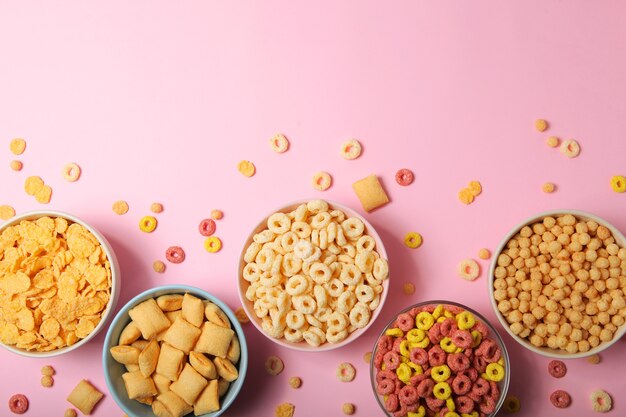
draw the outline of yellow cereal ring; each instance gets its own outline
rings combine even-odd
[[[504,357],[502,357],[495,363],[497,363],[502,366],[506,365],[505,364]]]
[[[444,400],[450,398],[451,393],[451,389],[448,383],[444,382],[440,382],[436,384],[435,385],[433,391],[434,394],[437,399]]]
[[[428,330],[434,325],[435,321],[435,317],[431,314],[427,312],[423,311],[423,312],[418,313],[415,319],[416,327],[419,329],[426,331]]]
[[[448,353],[456,353],[457,347],[452,341],[449,337],[445,337],[440,341],[440,345],[443,350]]]
[[[387,336],[396,337],[402,337],[404,336],[404,332],[401,329],[397,328],[389,328],[391,329],[387,329],[385,333]]]
[[[472,340],[471,348],[475,348],[480,345],[480,344],[482,341],[482,334],[477,330],[472,330],[471,333],[473,341]]]
[[[624,193],[626,190],[626,177],[620,175],[616,175],[611,178],[611,186],[614,191],[620,193]]]
[[[435,319],[437,319],[443,315],[444,307],[444,306],[440,304],[440,305],[437,306],[433,312],[432,315]]]
[[[206,239],[204,243],[204,247],[207,252],[214,253],[220,251],[222,247],[222,243],[220,239],[219,238],[215,236],[211,236]]]
[[[458,417],[458,414],[455,412],[456,408],[454,401],[452,398],[448,398],[446,401],[446,407],[448,408],[449,412],[444,415],[444,417],[453,417],[449,415],[452,414],[457,417]]]
[[[448,310],[446,309],[444,309],[444,313],[443,316],[447,318],[453,318],[454,316],[454,314]]]
[[[412,375],[412,371],[410,367],[405,363],[401,363],[396,370],[396,373],[399,379],[404,382],[408,381],[411,377]]]
[[[438,317],[436,321],[438,322],[436,323],[441,323],[447,319],[447,317],[446,317],[444,315],[440,316],[439,319]]]
[[[430,341],[428,337],[425,337],[424,339],[418,342],[411,342],[410,341],[409,346],[411,349],[416,347],[421,348],[425,348],[429,345]]]
[[[419,342],[423,340],[426,336],[426,332],[423,330],[419,328],[415,329],[411,329],[406,335],[408,343],[409,342]]]
[[[155,217],[151,216],[145,216],[140,220],[139,225],[140,230],[147,233],[151,233],[152,232],[156,229],[157,225],[157,220]]]
[[[468,188],[472,195],[474,196],[478,196],[482,191],[482,186],[480,182],[478,181],[472,181],[468,184]]]
[[[432,379],[436,382],[443,382],[449,379],[451,374],[451,370],[448,366],[444,364],[445,365],[435,366],[431,368],[431,375]]]
[[[417,412],[409,412],[407,413],[407,417],[425,417],[425,410],[424,406],[420,405],[417,410]]]
[[[423,240],[422,236],[419,233],[415,232],[408,232],[405,236],[404,240],[404,244],[408,247],[412,249],[418,248],[422,244]]]
[[[409,357],[402,356],[398,357],[400,358],[400,362],[406,364],[408,364],[410,361]]]
[[[471,313],[467,311],[463,311],[456,316],[457,325],[459,329],[466,330],[472,328],[475,324],[475,317]]]
[[[415,370],[414,374],[423,374],[423,369],[421,366],[410,361],[407,364],[414,372]]]
[[[399,348],[401,356],[406,357],[408,358],[410,355],[410,353],[408,345],[409,341],[407,340],[403,340],[400,344]]]
[[[503,366],[497,363],[491,363],[487,365],[486,372],[485,372],[487,379],[492,381],[497,382],[501,381],[503,379],[505,375],[505,371]]]

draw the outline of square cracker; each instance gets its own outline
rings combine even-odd
[[[202,332],[195,346],[194,350],[199,352],[206,353],[223,358],[227,356],[228,351],[234,332],[232,329],[218,326],[210,322],[205,322],[202,328]]]
[[[81,380],[77,386],[72,391],[66,399],[77,408],[85,415],[89,415],[97,403],[105,396],[94,387],[86,380]]]
[[[369,212],[389,202],[389,199],[377,177],[373,174],[355,182],[352,186],[363,207],[363,209]]]

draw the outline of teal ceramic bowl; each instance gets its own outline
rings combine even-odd
[[[239,322],[230,308],[219,299],[205,291],[195,287],[179,285],[157,287],[146,291],[136,296],[120,309],[110,325],[104,342],[102,358],[105,378],[109,391],[114,398],[116,402],[129,417],[154,417],[151,407],[128,398],[122,377],[126,371],[125,367],[114,360],[110,353],[110,348],[117,345],[121,333],[124,328],[131,320],[128,314],[129,310],[138,304],[150,298],[154,298],[168,294],[181,294],[188,293],[201,299],[211,301],[221,308],[230,320],[232,328],[239,339],[241,352],[238,367],[239,377],[231,383],[226,394],[220,399],[221,409],[215,412],[204,414],[203,417],[216,417],[222,415],[235,400],[243,385],[246,375],[248,360],[248,350],[244,333]]]

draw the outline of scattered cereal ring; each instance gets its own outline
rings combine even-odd
[[[342,406],[342,410],[344,414],[349,415],[353,415],[355,412],[355,405],[351,403],[344,403]]]
[[[159,213],[163,212],[164,208],[162,204],[160,203],[152,203],[150,207],[151,212],[158,214]]]
[[[349,363],[345,362],[339,365],[336,371],[336,376],[339,381],[344,382],[350,382],[355,379],[356,371],[353,365]]]
[[[277,406],[275,410],[275,417],[293,417],[295,409],[295,405],[290,403],[282,403]]]
[[[211,211],[210,216],[213,220],[219,220],[223,218],[223,213],[221,210],[215,209]]]
[[[45,185],[35,193],[35,197],[36,201],[42,204],[47,204],[50,202],[52,194],[52,189],[49,185]]]
[[[297,377],[291,377],[289,380],[289,384],[292,388],[297,389],[302,385],[302,381],[301,378]]]
[[[535,127],[537,131],[542,132],[548,129],[548,123],[546,120],[542,119],[537,119],[535,122]]]
[[[480,268],[477,262],[472,259],[465,259],[458,264],[457,270],[458,274],[464,279],[469,281],[473,281],[479,276],[480,272]]]
[[[27,397],[22,394],[16,394],[9,398],[8,403],[10,411],[16,414],[24,414],[28,410],[29,404]]]
[[[129,206],[127,202],[122,200],[120,200],[113,203],[112,208],[113,212],[119,215],[122,215],[127,213],[129,209]]]
[[[515,396],[511,395],[506,397],[503,405],[505,413],[510,414],[520,411],[521,407],[521,403],[519,399]]]
[[[468,188],[472,195],[475,197],[482,193],[482,186],[480,182],[478,181],[472,181],[468,184]]]
[[[211,236],[206,239],[204,243],[204,247],[207,252],[214,253],[220,251],[222,247],[222,243],[220,239],[219,238],[215,236]]]
[[[40,177],[36,176],[31,176],[27,178],[26,178],[25,182],[24,187],[25,190],[28,195],[35,196],[37,192],[39,192],[44,186],[44,182]]]
[[[590,396],[592,404],[593,410],[597,412],[602,412],[602,413],[610,411],[612,408],[612,399],[610,395],[606,391],[602,390],[595,390]]]
[[[545,193],[550,193],[554,192],[556,187],[555,184],[554,184],[550,182],[547,182],[542,185],[542,191]]]
[[[77,412],[73,409],[70,408],[66,409],[65,414],[64,412],[64,417],[77,417]]]
[[[17,139],[13,139],[10,143],[10,149],[12,153],[16,155],[20,155],[25,151],[26,147],[26,142],[25,140],[20,138],[15,138]]]
[[[560,145],[560,149],[561,153],[570,158],[574,158],[578,156],[580,152],[580,146],[576,140],[570,139],[571,140],[566,140]]]
[[[165,263],[159,260],[157,260],[153,262],[153,270],[158,273],[162,273],[165,271],[166,267]]]
[[[3,220],[7,220],[12,217],[16,215],[14,208],[11,206],[6,205],[2,205],[1,207],[0,205],[0,219]]]
[[[416,232],[408,232],[405,236],[404,240],[404,244],[408,247],[412,249],[418,248],[422,244],[423,240],[422,235]]]
[[[240,307],[235,311],[235,315],[240,324],[246,324],[250,322],[250,320],[246,313],[244,309]]]
[[[265,362],[265,369],[267,373],[273,376],[279,375],[284,369],[284,363],[279,357],[275,356],[269,356]]]
[[[587,362],[591,364],[599,364],[601,360],[601,359],[600,355],[596,354],[592,355],[587,358]]]
[[[411,184],[414,180],[414,174],[411,170],[404,168],[399,170],[398,170],[395,175],[395,179],[398,184],[402,186],[407,186]]]
[[[23,167],[23,163],[21,161],[17,160],[12,160],[10,164],[10,168],[15,171],[21,171]]]
[[[490,259],[491,255],[491,253],[488,249],[484,248],[481,248],[478,253],[478,257],[481,259],[486,260]]]
[[[358,158],[360,156],[362,149],[361,143],[354,139],[352,139],[343,143],[341,149],[341,154],[344,159],[351,160]]]
[[[560,141],[558,137],[554,136],[549,136],[546,141],[546,145],[550,147],[555,148],[558,146],[559,146]]]
[[[54,380],[52,376],[47,375],[43,375],[40,382],[42,386],[48,388],[53,386],[54,382]]]
[[[256,170],[255,166],[251,161],[243,160],[241,161],[240,161],[238,165],[238,169],[240,173],[247,177],[251,177],[255,174]]]
[[[155,217],[151,216],[145,216],[140,220],[139,225],[140,230],[146,233],[150,233],[154,231],[156,229],[157,225],[157,220]]]
[[[49,365],[46,365],[41,368],[41,373],[42,375],[53,376],[55,373],[55,371],[53,367]]]
[[[199,231],[202,236],[210,236],[214,234],[216,230],[216,224],[214,220],[210,218],[206,218],[201,221],[198,227]]]
[[[467,188],[463,188],[458,194],[458,198],[462,203],[467,204],[471,204],[474,200],[474,196],[471,191]]]
[[[571,399],[570,395],[566,392],[562,390],[555,390],[550,396],[550,400],[553,405],[558,408],[564,408],[568,407],[571,403]]]
[[[270,144],[273,150],[278,153],[283,153],[288,150],[289,146],[289,142],[287,138],[282,134],[279,133],[274,136],[270,139]]]
[[[561,378],[565,376],[567,372],[567,368],[564,362],[559,360],[553,360],[549,362],[548,367],[548,371],[550,375],[556,378]]]
[[[68,163],[63,167],[62,174],[64,179],[70,182],[74,182],[78,180],[80,178],[81,174],[81,170],[80,166],[75,163]]]
[[[403,284],[403,290],[404,294],[409,295],[411,295],[415,293],[415,285],[412,283],[408,282]]]
[[[328,189],[332,184],[332,178],[328,172],[321,171],[314,174],[312,181],[313,188],[320,191],[324,191]]]
[[[612,177],[610,182],[611,184],[612,189],[616,192],[620,193],[624,193],[626,190],[626,177],[619,175],[617,175]]]
[[[181,247],[177,246],[172,246],[167,249],[165,255],[167,260],[172,263],[177,264],[182,263],[185,259],[185,253],[183,249]]]

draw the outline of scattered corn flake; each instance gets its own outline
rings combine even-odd
[[[246,324],[250,322],[250,320],[246,313],[244,309],[240,307],[235,311],[235,315],[240,324]]]
[[[10,164],[10,168],[15,171],[21,171],[23,167],[23,163],[21,161],[17,160],[12,160]]]
[[[289,384],[292,388],[297,389],[301,387],[302,383],[302,381],[300,377],[294,376],[296,377],[291,377],[289,380]]]
[[[361,155],[362,149],[360,142],[355,139],[351,139],[343,143],[341,149],[341,155],[344,159],[351,160],[358,158]]]
[[[150,207],[150,210],[154,213],[158,213],[156,214],[163,212],[164,209],[162,204],[160,203],[152,203]]]
[[[275,410],[275,417],[293,417],[295,409],[295,405],[290,403],[282,403],[277,406]]]
[[[81,170],[80,166],[75,163],[71,162],[73,163],[69,163],[64,166],[62,172],[63,178],[69,182],[74,182],[78,180],[80,178],[81,174]]]
[[[241,161],[240,161],[238,165],[238,169],[240,173],[247,177],[251,177],[255,174],[256,170],[255,166],[251,161],[243,160]]]
[[[40,190],[36,192],[35,197],[36,201],[42,204],[47,204],[50,202],[52,194],[52,189],[49,185],[44,185]]]
[[[478,253],[478,257],[481,259],[486,260],[490,259],[491,255],[491,252],[486,248],[481,248]]]
[[[0,220],[7,220],[11,218],[16,214],[14,209],[12,206],[6,205],[1,205],[0,208]]]
[[[457,270],[458,274],[464,279],[469,281],[473,281],[479,276],[480,272],[480,267],[477,262],[472,259],[465,259],[458,264]]]
[[[162,273],[166,270],[166,266],[165,263],[159,260],[157,260],[153,262],[153,270],[158,273]]]
[[[621,175],[617,175],[612,177],[610,183],[613,190],[614,191],[618,193],[624,193],[626,190],[626,177],[625,177]]]
[[[214,220],[219,220],[223,218],[223,213],[221,210],[215,209],[210,212],[210,217]]]
[[[372,352],[373,351],[369,351],[364,354],[363,359],[366,364],[369,364],[371,362]]]
[[[18,138],[14,138],[10,143],[10,149],[12,153],[16,155],[20,155],[25,151],[26,147],[26,142],[24,139]]]
[[[550,193],[554,192],[556,188],[555,184],[551,183],[552,182],[547,182],[542,185],[542,191],[545,193]]]
[[[412,283],[408,282],[403,284],[403,290],[404,294],[409,295],[410,295],[414,294],[415,290],[415,285]]]
[[[376,175],[372,174],[352,184],[353,189],[360,201],[364,210],[369,212],[389,202],[389,199]]]
[[[561,153],[570,158],[574,158],[578,156],[580,152],[580,146],[578,142],[576,140],[570,139],[571,140],[566,140],[560,145],[560,149]]]
[[[288,140],[283,134],[279,133],[274,136],[270,139],[270,144],[273,150],[278,153],[283,153],[288,150],[289,146],[289,142]]]
[[[53,367],[49,365],[46,365],[41,368],[41,374],[45,376],[52,376],[56,373]]]
[[[542,132],[543,132],[548,129],[548,123],[546,120],[542,119],[537,119],[535,122],[535,127],[537,131]]]
[[[42,386],[48,388],[53,386],[54,382],[54,380],[52,376],[47,375],[43,375],[40,382]]]
[[[480,182],[478,181],[472,181],[468,184],[468,188],[472,195],[476,197],[477,196],[482,193],[482,186]]]
[[[559,146],[560,140],[558,137],[554,136],[549,136],[546,141],[546,145],[550,147],[555,148]]]
[[[355,412],[355,405],[351,403],[344,403],[342,407],[342,410],[345,415],[353,415]]]
[[[113,212],[119,215],[122,215],[127,213],[129,209],[129,206],[127,202],[122,200],[120,200],[113,203],[112,208]]]
[[[33,196],[44,187],[44,181],[38,176],[29,176],[31,177],[26,178],[24,186],[25,192],[29,195]]]
[[[332,178],[330,174],[323,171],[321,171],[314,174],[312,181],[313,188],[320,191],[324,191],[328,189],[332,184]]]
[[[458,199],[463,203],[468,205],[472,203],[474,200],[474,196],[471,191],[467,188],[463,188],[458,194]]]
[[[595,354],[593,355],[592,355],[587,358],[587,362],[591,364],[599,364],[601,361],[601,357],[599,354]]]

